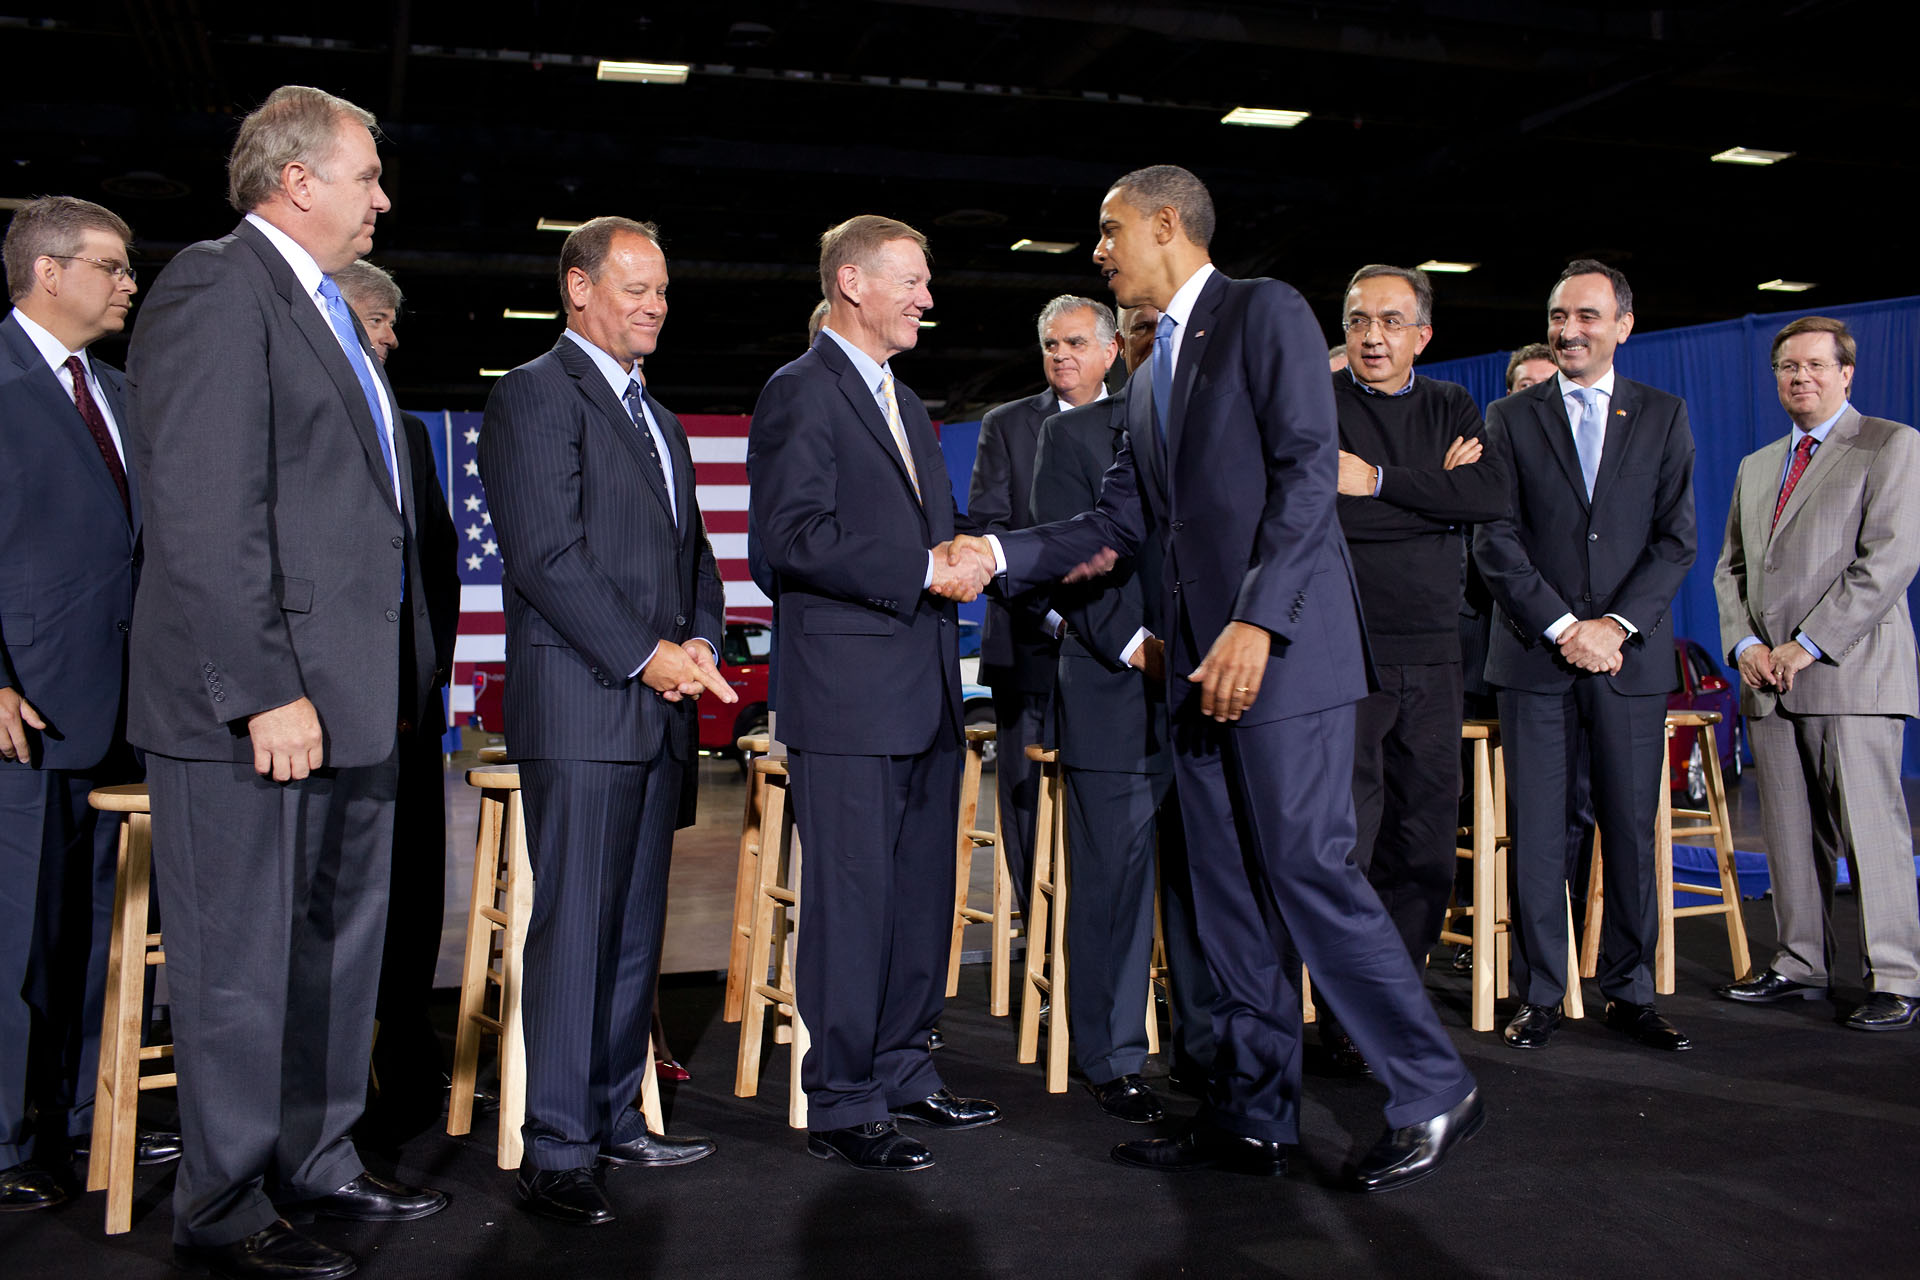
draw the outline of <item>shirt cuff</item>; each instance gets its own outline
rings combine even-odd
[[[1732,651],[1732,656],[1735,664],[1737,665],[1742,654],[1752,647],[1763,643],[1757,636],[1747,635],[1737,642]]]
[[[1374,464],[1375,480],[1372,490],[1372,496],[1378,498],[1381,492],[1384,480],[1384,467]]]
[[[1127,645],[1123,649],[1120,655],[1120,661],[1125,665],[1131,666],[1131,659],[1147,640],[1153,638],[1152,633],[1147,629],[1143,627],[1138,629]]]
[[[1056,611],[1050,609],[1045,616],[1045,622],[1049,635],[1056,639],[1061,638],[1065,633],[1067,624],[1065,619]]]
[[[1803,630],[1796,632],[1795,639],[1815,660],[1821,660],[1825,655]]]
[[[923,591],[932,587],[935,571],[935,564],[934,551],[930,548],[927,554],[927,566],[922,588]]]
[[[1561,634],[1576,620],[1570,612],[1564,614],[1546,627],[1544,634],[1549,641],[1558,644]]]
[[[655,647],[644,661],[629,674],[628,679],[633,679],[639,677],[646,667],[659,652],[660,642],[657,642]]]
[[[1628,637],[1638,634],[1637,628],[1629,621],[1620,615],[1614,613],[1610,613],[1605,616],[1614,620],[1622,626]]]
[[[999,539],[996,534],[989,533],[985,536],[993,551],[996,576],[1004,576],[1007,571],[1007,561]]]

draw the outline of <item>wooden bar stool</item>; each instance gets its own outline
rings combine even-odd
[[[723,1021],[736,1022],[740,1021],[745,989],[751,933],[751,909],[757,881],[760,824],[767,776],[751,768],[754,757],[767,755],[771,745],[770,734],[757,734],[739,737],[736,744],[748,762],[747,784],[741,832],[737,851],[736,878],[726,986],[723,1007]]]
[[[1068,1055],[1068,960],[1065,929],[1069,884],[1065,815],[1064,774],[1057,750],[1034,745],[1027,747],[1027,757],[1042,766],[1038,801],[1017,1060],[1024,1064],[1037,1060],[1040,1004],[1050,998],[1048,1052],[1044,1075],[1048,1093],[1061,1093],[1067,1089]]]
[[[736,1097],[757,1096],[767,1013],[787,1019],[776,1027],[775,1039],[791,1041],[788,1117],[790,1128],[806,1128],[806,1097],[801,1081],[801,1065],[809,1046],[807,1030],[798,1013],[795,994],[794,949],[799,920],[801,852],[789,799],[787,761],[783,758],[764,757],[753,762],[753,770],[766,780],[756,841],[758,850],[749,914],[748,954],[743,987],[735,1087]]]
[[[1752,974],[1751,955],[1740,906],[1739,886],[1722,770],[1712,730],[1722,719],[1719,713],[1706,711],[1669,711],[1665,731],[1670,740],[1678,728],[1691,728],[1705,736],[1702,754],[1707,792],[1707,809],[1674,808],[1670,786],[1670,753],[1663,750],[1655,849],[1657,924],[1655,963],[1655,989],[1658,994],[1672,994],[1676,988],[1674,927],[1676,918],[1710,915],[1724,916],[1734,981],[1744,980]],[[1673,845],[1676,837],[1712,836],[1720,885],[1675,884],[1673,873]],[[1596,834],[1581,955],[1581,972],[1589,977],[1595,976],[1604,908],[1601,841]],[[1702,905],[1675,907],[1674,892],[1717,899]],[[1690,825],[1675,827],[1675,818]]]
[[[983,830],[977,824],[985,744],[995,741],[997,733],[995,726],[973,726],[966,728],[966,747],[956,837],[956,898],[946,996],[957,996],[965,926],[969,923],[990,924],[989,979],[989,1012],[995,1016],[1006,1016],[1010,1009],[1011,979],[1011,939],[1016,936],[1013,885],[996,832]],[[982,909],[970,906],[970,884],[974,849],[993,849],[994,865],[990,907]]]
[[[142,1074],[141,1063],[172,1058],[173,1046],[143,1043],[145,970],[166,962],[160,933],[148,933],[151,880],[151,825],[147,786],[142,783],[103,787],[89,792],[89,804],[98,811],[125,815],[119,841],[87,1191],[107,1190],[106,1234],[130,1231],[139,1092],[176,1086],[176,1073]]]

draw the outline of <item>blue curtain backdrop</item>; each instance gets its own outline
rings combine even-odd
[[[1817,313],[1846,321],[1857,339],[1859,356],[1850,400],[1861,413],[1915,425],[1920,417],[1920,296],[1885,301],[1753,315],[1721,323],[1633,335],[1618,350],[1615,363],[1622,375],[1684,397],[1696,443],[1694,489],[1699,528],[1699,555],[1675,603],[1675,632],[1701,642],[1711,652],[1719,653],[1718,614],[1712,585],[1739,461],[1762,445],[1784,435],[1792,426],[1778,402],[1768,356],[1773,336],[1790,319]],[[1422,375],[1465,385],[1482,407],[1503,395],[1507,352],[1420,365]],[[1904,773],[1920,776],[1920,722],[1908,722]],[[1909,604],[1920,613],[1920,599],[1910,587]]]

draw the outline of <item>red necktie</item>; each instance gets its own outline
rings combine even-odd
[[[121,459],[108,430],[105,420],[88,387],[84,366],[76,354],[68,358],[65,366],[72,377],[75,403],[118,490],[125,510],[130,517],[131,511],[128,481]]]
[[[1782,513],[1797,483],[1808,465],[1817,441],[1810,435],[1803,435],[1796,445],[1794,457],[1779,494],[1770,530],[1776,527]]]

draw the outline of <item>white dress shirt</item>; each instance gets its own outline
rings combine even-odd
[[[91,397],[99,409],[124,469],[127,465],[125,448],[117,421],[84,349],[69,352],[60,341],[16,307],[13,313],[21,327],[47,362],[78,413],[71,373],[66,366],[69,357],[79,356]]]

